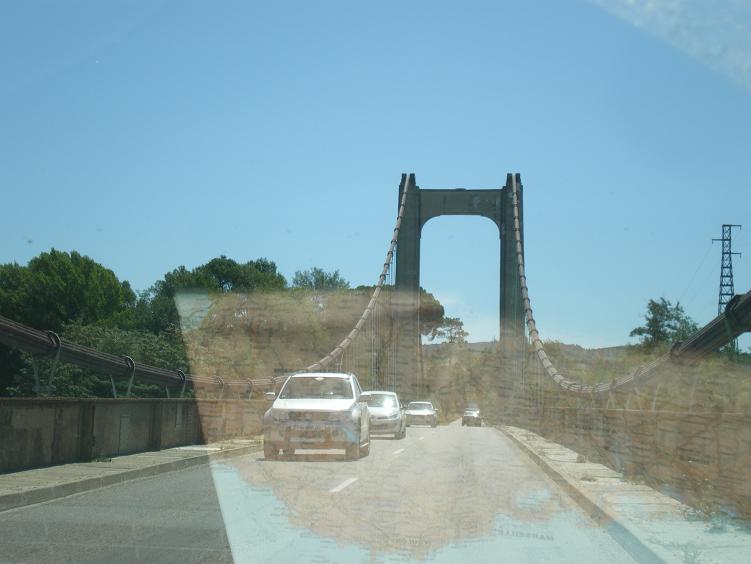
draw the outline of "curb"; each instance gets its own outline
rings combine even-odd
[[[41,503],[69,496],[160,474],[185,469],[218,460],[240,456],[261,450],[261,445],[251,445],[198,455],[183,459],[160,463],[136,469],[128,470],[103,476],[88,478],[73,482],[52,486],[39,488],[23,492],[0,495],[0,513],[25,506]]]
[[[621,522],[610,512],[594,502],[587,496],[568,478],[551,467],[544,459],[528,446],[501,427],[495,426],[497,430],[502,433],[533,460],[543,471],[549,477],[568,495],[631,556],[639,563],[665,563],[664,559],[659,556],[649,547],[626,525]]]

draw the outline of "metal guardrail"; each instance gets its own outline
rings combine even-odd
[[[118,356],[77,344],[62,338],[52,331],[41,331],[4,317],[0,315],[0,343],[29,352],[33,355],[53,357],[56,361],[70,363],[80,367],[107,374],[113,377],[129,379],[129,391],[134,380],[165,386],[175,386],[184,390],[188,388],[215,386],[223,390],[243,391],[249,394],[255,389],[273,387],[287,376],[280,376],[261,379],[226,379],[215,377],[188,374],[179,369],[170,370],[136,362],[128,356]]]

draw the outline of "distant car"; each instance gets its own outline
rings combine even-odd
[[[437,423],[437,411],[434,407],[431,402],[425,401],[414,401],[409,403],[405,411],[407,426],[418,424],[429,425],[432,427],[436,427]]]
[[[372,434],[393,434],[395,439],[403,439],[406,434],[406,419],[403,409],[396,393],[388,391],[365,391],[360,398],[368,404],[370,416],[370,430]]]
[[[268,399],[273,399],[273,404],[263,417],[264,441],[264,457],[270,460],[278,458],[280,449],[285,455],[293,455],[296,448],[309,449],[344,449],[347,459],[356,459],[369,454],[370,441],[369,408],[361,398],[362,391],[355,375],[350,373],[298,373],[288,378],[277,396],[272,391],[266,394]]]
[[[462,426],[482,426],[482,420],[479,408],[475,407],[469,407],[464,410],[462,418]]]

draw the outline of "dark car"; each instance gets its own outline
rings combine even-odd
[[[482,426],[482,419],[480,413],[480,409],[477,407],[468,407],[463,411],[462,422],[462,426]]]

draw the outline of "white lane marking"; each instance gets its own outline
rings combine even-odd
[[[426,437],[422,436],[417,439],[420,441],[424,440],[424,438]]]
[[[403,452],[406,449],[402,448],[393,452],[392,455],[397,455]]]
[[[346,480],[341,483],[335,487],[329,490],[329,493],[337,493],[341,491],[350,485],[358,480],[357,476]]]

